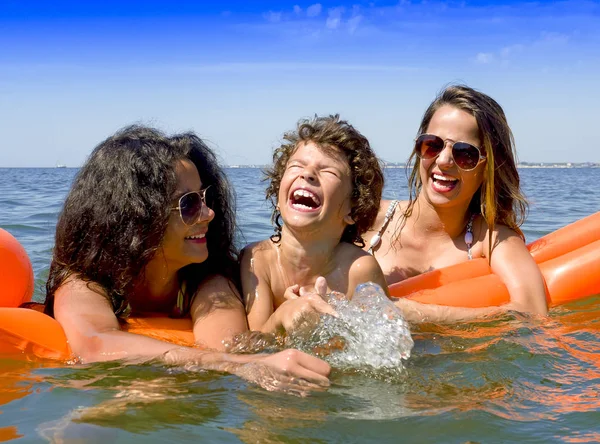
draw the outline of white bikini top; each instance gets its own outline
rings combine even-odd
[[[386,228],[394,213],[396,208],[400,201],[398,200],[393,200],[390,204],[386,213],[381,227],[377,233],[372,237],[369,243],[369,249],[366,251],[370,254],[373,255],[374,252],[373,249],[378,246],[381,241],[381,237]]]

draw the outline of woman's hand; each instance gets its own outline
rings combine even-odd
[[[233,373],[270,391],[280,391],[304,397],[312,391],[325,391],[330,384],[328,378],[331,368],[325,361],[297,350],[290,349],[271,355],[259,355],[253,356],[251,361],[236,369]]]
[[[284,294],[285,302],[274,312],[275,320],[275,324],[282,328],[288,333],[301,327],[303,328],[314,325],[318,322],[320,314],[328,314],[332,316],[337,316],[335,310],[323,299],[326,295],[327,291],[327,283],[324,277],[318,277],[315,283],[314,289],[310,289],[300,288],[299,285],[294,285],[287,288]]]

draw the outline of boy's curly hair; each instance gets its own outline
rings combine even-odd
[[[279,242],[281,235],[281,215],[277,207],[280,184],[289,160],[301,143],[314,143],[327,154],[336,152],[344,155],[348,162],[351,178],[352,187],[351,202],[351,216],[356,224],[346,226],[341,241],[364,246],[362,235],[374,224],[379,208],[384,182],[383,173],[379,161],[366,138],[351,125],[336,114],[325,117],[316,116],[312,119],[303,119],[298,122],[296,130],[285,133],[283,137],[284,142],[273,153],[273,165],[265,171],[265,180],[270,181],[266,191],[266,198],[271,201],[273,208],[271,220],[275,227],[275,234],[270,238],[274,242]]]

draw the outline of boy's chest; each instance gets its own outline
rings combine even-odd
[[[342,273],[340,269],[335,269],[328,273],[316,275],[308,275],[295,270],[285,271],[280,268],[282,267],[272,266],[270,270],[270,285],[273,296],[274,306],[275,309],[281,305],[286,300],[285,293],[292,285],[297,285],[306,291],[314,291],[314,285],[318,277],[322,276],[326,279],[328,288],[327,291],[328,294],[334,291],[347,294],[348,290],[348,278],[347,273]]]

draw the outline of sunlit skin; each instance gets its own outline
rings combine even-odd
[[[329,365],[323,361],[295,350],[288,350],[272,355],[252,355],[238,356],[176,345],[171,343],[123,331],[103,288],[95,283],[88,283],[73,275],[56,292],[54,307],[55,317],[62,326],[75,356],[82,362],[92,362],[112,360],[136,360],[159,359],[172,364],[192,364],[207,369],[231,372],[271,390],[282,390],[305,396],[310,390],[321,390],[328,385]],[[175,305],[180,284],[177,278],[177,271],[184,266],[205,261],[209,257],[205,238],[191,238],[208,232],[215,212],[205,206],[193,225],[185,225],[176,210],[171,212],[166,232],[155,257],[150,260],[144,271],[145,280],[139,283],[128,297],[133,313],[156,312],[168,316]],[[224,349],[223,340],[248,330],[245,311],[235,287],[222,276],[213,276],[204,280],[194,296],[191,308],[194,336],[198,345],[214,349]],[[176,165],[177,189],[172,198],[172,207],[176,207],[179,196],[190,191],[199,191],[203,185],[197,169],[190,160],[181,160]]]
[[[278,198],[278,205],[285,224],[284,229],[292,231],[299,237],[306,237],[318,234],[323,230],[327,231],[321,235],[324,239],[340,237],[347,225],[352,224],[350,196],[352,189],[348,164],[341,153],[327,154],[313,143],[300,145],[290,158],[281,182]],[[321,206],[313,209],[295,208],[293,204],[292,193],[299,189],[313,192]]]
[[[326,152],[313,143],[300,144],[289,160],[279,189],[278,204],[284,223],[280,242],[276,244],[269,239],[247,246],[244,251],[242,261],[242,278],[243,290],[250,329],[272,332],[281,329],[292,329],[305,312],[313,311],[331,313],[330,306],[314,295],[337,291],[352,297],[354,288],[361,282],[374,281],[388,290],[377,261],[357,247],[340,240],[346,226],[352,223],[350,198],[352,187],[348,163],[341,153]],[[299,205],[294,197],[298,190],[310,193],[312,205]],[[321,275],[325,280],[316,281]]]
[[[129,299],[133,312],[154,312],[169,313],[175,305],[180,285],[177,276],[178,270],[192,263],[201,263],[208,259],[209,255],[206,238],[197,238],[208,233],[210,223],[215,215],[213,210],[204,204],[202,210],[194,224],[186,225],[182,220],[178,210],[171,211],[166,231],[157,254],[150,261],[146,267],[146,275],[153,278],[143,282]],[[239,296],[222,276],[214,276],[202,283],[192,303],[191,312],[194,328],[194,335],[197,343],[212,348],[223,349],[223,340],[245,331],[247,327],[245,312]],[[182,160],[176,163],[177,185],[171,200],[171,208],[176,208],[180,197],[188,192],[201,190],[203,186],[200,176],[194,164],[188,160]]]
[[[150,281],[144,282],[130,298],[130,305],[134,311],[143,312],[167,312],[175,306],[179,284],[176,273],[180,269],[192,263],[201,263],[208,259],[208,249],[205,237],[200,239],[192,239],[200,235],[206,235],[210,223],[214,217],[214,211],[204,204],[202,210],[195,224],[187,225],[183,223],[178,211],[171,211],[167,228],[159,249],[156,254],[149,262],[146,267],[146,274],[153,277]],[[173,208],[177,207],[179,198],[190,191],[198,191],[202,189],[202,182],[195,166],[190,160],[181,160],[176,163],[177,186],[171,200]]]
[[[191,225],[184,224],[177,210],[171,211],[169,223],[161,244],[161,255],[174,267],[180,268],[191,263],[200,263],[205,261],[208,257],[206,238],[194,239],[190,238],[206,234],[215,215],[213,210],[204,204],[202,211],[195,224]],[[195,165],[190,160],[182,160],[177,163],[176,171],[178,180],[176,190],[171,201],[173,209],[177,207],[179,198],[188,192],[201,190],[203,185]]]
[[[442,106],[433,116],[426,132],[441,137],[445,142],[444,149],[437,158],[420,160],[420,176],[424,186],[419,196],[419,204],[435,207],[436,212],[441,215],[440,219],[453,219],[452,213],[466,214],[467,209],[472,197],[482,184],[486,164],[486,160],[481,161],[473,170],[465,171],[456,166],[452,157],[452,143],[460,141],[469,143],[477,147],[482,146],[479,136],[479,132],[476,120],[471,114],[451,106]],[[458,179],[451,187],[445,187],[434,178],[441,176],[447,179]],[[450,213],[450,217],[446,217],[443,213]]]
[[[485,179],[486,160],[481,161],[472,171],[461,170],[454,162],[452,156],[452,143],[458,141],[466,142],[478,147],[482,146],[476,119],[471,114],[452,106],[441,106],[434,114],[425,133],[440,136],[446,143],[444,149],[435,159],[421,160],[419,172],[423,185],[415,203],[412,215],[407,219],[398,240],[403,211],[409,202],[401,202],[382,236],[381,242],[374,252],[389,285],[431,270],[467,261],[467,246],[464,240],[470,201]],[[497,225],[493,234],[494,247],[491,262],[492,271],[500,276],[509,290],[511,302],[500,309],[541,314],[547,314],[544,284],[539,270],[518,234],[504,225]],[[468,309],[419,304],[404,299],[397,302],[412,321],[450,321],[475,318],[499,311],[495,308]],[[473,229],[474,243],[471,250],[473,257],[489,257],[488,227],[484,219],[480,215],[474,219]],[[381,226],[391,201],[383,201],[374,228],[365,237],[367,243]]]

